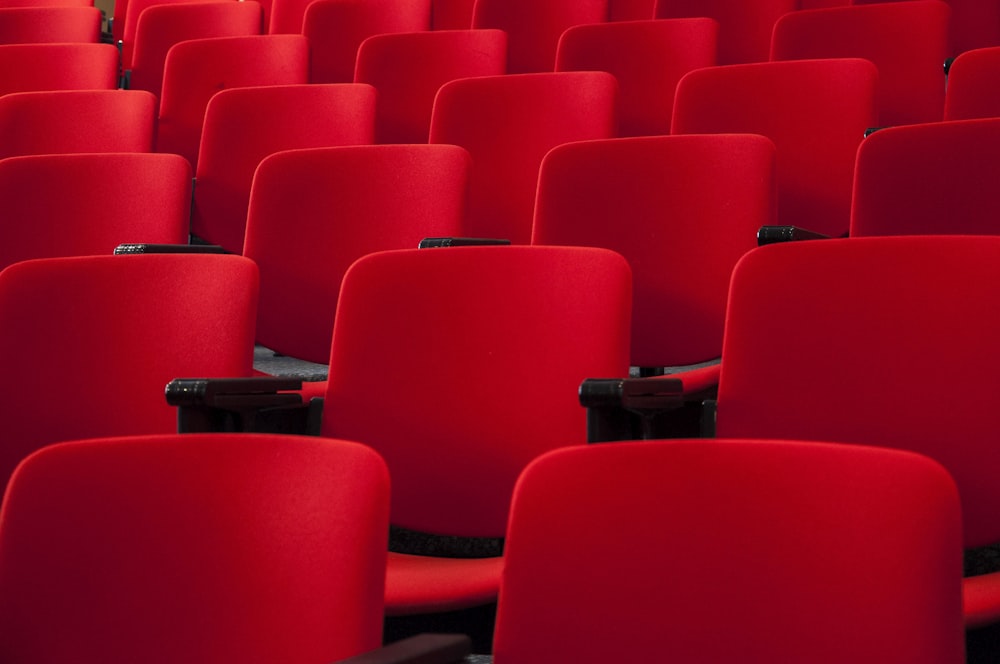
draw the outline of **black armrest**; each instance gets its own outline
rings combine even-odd
[[[763,226],[758,230],[757,239],[758,246],[781,242],[809,240],[831,239],[831,236],[793,226]]]
[[[460,634],[419,634],[415,636],[400,640],[373,651],[338,661],[338,664],[450,664],[462,662],[467,655],[471,654],[471,641],[468,636]]]
[[[165,392],[167,403],[178,408],[178,433],[207,432],[256,432],[313,434],[317,432],[322,400],[316,399],[310,404],[303,403],[301,394],[295,391],[302,389],[302,381],[294,378],[261,376],[244,378],[178,378],[167,384]]]
[[[217,245],[203,244],[166,244],[144,243],[125,243],[117,246],[114,251],[114,255],[164,253],[203,253],[220,254],[229,253],[222,247]]]
[[[683,381],[678,378],[669,375],[644,378],[585,379],[579,389],[580,404],[587,409],[587,440],[592,443],[626,440],[666,438],[691,435],[685,419],[674,419],[670,416],[695,405],[699,410],[703,395],[685,393]]]
[[[417,248],[434,248],[464,246],[499,245],[510,245],[511,241],[506,239],[484,238],[450,237],[429,237],[420,241]]]

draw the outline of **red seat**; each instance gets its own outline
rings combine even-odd
[[[172,435],[91,440],[51,446],[29,457],[16,471],[5,498],[0,521],[0,647],[5,661],[146,662],[291,661],[336,661],[380,645],[389,484],[384,462],[368,447],[343,441],[286,436],[182,436]]]
[[[948,84],[945,95],[944,120],[959,120],[992,117],[1000,117],[1000,91],[995,84],[1000,67],[1000,45],[993,47],[977,49],[961,53],[952,63],[949,69]]]
[[[857,155],[850,236],[916,234],[1000,234],[1000,203],[991,184],[1000,178],[1000,164],[995,157],[1000,151],[1000,117],[970,120],[938,122],[886,128],[872,134],[862,142]],[[923,182],[928,186],[913,186]]]
[[[870,61],[859,59],[820,59],[723,66],[692,71],[683,77],[677,86],[671,131],[676,134],[707,133],[758,133],[770,137],[777,147],[778,223],[802,228],[829,235],[841,235],[848,232],[855,156],[866,130],[876,124],[877,70]]]
[[[772,662],[937,664],[965,662],[961,617],[961,511],[954,482],[942,466],[920,455],[888,449],[791,441],[699,440],[625,443],[556,450],[528,465],[514,491],[493,653],[496,664],[643,662]]]
[[[219,245],[234,253],[242,252],[252,180],[258,165],[269,154],[288,149],[373,143],[374,135],[376,93],[371,86],[360,84],[301,84],[243,87],[221,91],[212,97],[206,109],[197,167],[191,225],[192,233],[201,239]]]
[[[92,6],[60,6],[56,7],[28,7],[0,8],[0,44],[43,43],[95,43],[99,42],[102,17],[100,11]]]
[[[504,74],[506,65],[506,34],[501,30],[446,30],[383,34],[370,37],[363,42],[358,51],[354,81],[375,86],[378,97],[376,108],[376,141],[380,143],[427,143],[432,107],[436,93],[444,83],[461,78]]]
[[[117,49],[111,44],[78,43],[50,43],[46,44],[22,44],[0,45],[0,96],[11,93],[49,90],[96,89],[112,90],[118,87],[118,74],[119,58]]]
[[[608,72],[549,72],[460,79],[446,83],[439,91],[433,107],[429,139],[431,143],[449,143],[465,147],[474,158],[470,186],[467,231],[472,236],[506,239],[521,244],[530,242],[531,221],[540,162],[546,153],[557,145],[571,141],[613,137],[617,132],[617,82]]]
[[[943,114],[945,84],[943,65],[949,54],[948,31],[950,10],[948,4],[939,0],[915,0],[792,12],[781,17],[775,25],[771,47],[771,60],[779,60],[851,57],[865,58],[873,62],[879,70],[879,126],[941,121]]]
[[[232,2],[236,0],[124,0],[124,17],[121,21],[122,29],[122,36],[115,36],[115,40],[121,51],[122,70],[126,71],[131,69],[133,65],[134,49],[138,27],[139,19],[146,9],[155,6],[181,4],[190,4],[208,2]],[[200,29],[192,26],[188,30],[196,31]],[[116,2],[116,12],[119,2]],[[118,22],[116,17],[114,24]]]
[[[705,17],[714,19],[719,23],[718,46],[718,64],[739,64],[768,61],[770,43],[775,22],[786,13],[799,9],[798,0],[755,0],[751,3],[744,0],[656,0],[654,18],[672,18]]]
[[[97,152],[151,152],[155,117],[155,96],[145,91],[109,90],[58,90],[14,93],[0,96],[0,158],[22,155],[39,154]]]
[[[711,19],[695,18],[690,19],[651,20],[579,25],[567,29],[560,38],[556,56],[556,71],[573,71],[597,70],[611,72],[619,83],[619,136],[626,136],[670,134],[670,121],[677,82],[686,73],[694,69],[716,65],[718,23]]]
[[[472,17],[475,0],[432,0],[431,7],[431,30],[469,30],[472,26]]]

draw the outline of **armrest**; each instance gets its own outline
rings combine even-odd
[[[758,230],[757,239],[758,246],[781,242],[826,239],[831,239],[830,236],[793,226],[763,226]]]
[[[125,243],[117,246],[114,251],[114,255],[140,254],[163,253],[207,253],[218,254],[229,253],[222,247],[217,245],[201,244],[166,244],[144,243]]]
[[[584,380],[579,389],[580,404],[587,409],[587,441],[593,443],[626,440],[675,437],[679,434],[668,416],[700,402],[700,395],[685,393],[683,380],[675,376],[668,375],[644,378],[622,378],[610,379],[592,378]]]
[[[165,392],[167,403],[178,408],[178,433],[205,432],[259,432],[311,434],[317,432],[322,400],[315,399],[309,404],[303,404],[302,395],[294,391],[302,389],[302,381],[294,378],[262,376],[243,378],[178,378],[167,384]]]
[[[471,641],[468,636],[460,634],[418,634],[418,635],[395,642],[373,651],[338,661],[338,664],[450,664],[462,662],[467,655],[471,654]]]
[[[506,239],[484,238],[450,237],[430,237],[422,239],[418,245],[418,248],[433,248],[463,246],[502,245],[510,245],[511,241]]]

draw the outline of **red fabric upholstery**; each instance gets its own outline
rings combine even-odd
[[[334,326],[328,388],[323,407],[322,435],[359,440],[376,448],[388,462],[393,484],[392,523],[402,527],[434,534],[470,537],[501,537],[505,534],[510,496],[517,476],[531,459],[554,447],[586,443],[585,412],[576,400],[579,383],[588,376],[622,376],[628,367],[630,273],[623,257],[604,249],[557,247],[495,246],[391,251],[371,254],[357,261],[345,275]],[[425,557],[390,558],[390,566],[405,565],[404,570],[392,569],[387,576],[386,609],[389,613],[413,612],[429,607],[456,608],[488,602],[499,581],[500,561],[458,562]]]
[[[682,75],[694,69],[716,65],[718,23],[705,17],[688,19],[632,21],[581,25],[567,29],[559,41],[556,59],[556,71],[591,70],[609,71],[619,82],[619,136],[626,136],[670,134],[670,122],[676,85]]]
[[[739,257],[756,246],[756,231],[776,218],[774,144],[760,135],[711,134],[580,141],[556,147],[542,160],[532,238],[533,244],[599,246],[615,250],[627,258],[633,271],[634,292],[631,355],[634,366],[655,367],[690,365],[714,359],[721,355],[723,324],[730,274]]]
[[[160,152],[173,152],[186,157],[193,166],[197,164],[200,139],[206,108],[213,95],[226,88],[271,85],[300,84],[308,82],[308,41],[303,35],[251,35],[190,40],[174,45],[168,52],[165,62],[162,92],[160,100],[156,150]]]
[[[465,150],[453,145],[395,145],[322,148],[281,152],[266,158],[258,169],[252,190],[244,255],[256,261],[262,275],[257,330],[260,343],[283,354],[321,363],[329,362],[331,338],[341,281],[352,262],[374,251],[415,247],[425,237],[460,235],[470,160]]]
[[[951,8],[950,31],[950,55],[954,56],[968,50],[1000,45],[1000,6],[994,0],[946,0]],[[859,5],[885,2],[887,0],[855,0],[841,3]],[[903,0],[888,0],[894,2]]]
[[[125,13],[122,22],[122,34],[115,39],[121,41],[121,58],[123,71],[131,69],[133,64],[134,50],[140,16],[144,13],[146,9],[155,6],[181,4],[193,4],[192,0],[125,0]],[[207,1],[212,2],[226,2],[235,0],[193,0],[200,4]],[[188,30],[195,30],[199,29],[192,26]],[[214,35],[203,35],[207,37]]]
[[[0,158],[22,155],[41,154],[99,152],[150,152],[152,147],[155,118],[155,96],[145,91],[115,90],[59,90],[16,93],[0,96]]]
[[[193,434],[85,441],[52,446],[30,457],[15,473],[0,516],[0,654],[9,662],[71,661],[102,662],[334,661],[380,646],[389,484],[384,463],[367,447],[343,441],[288,436]]]
[[[715,19],[719,23],[718,44],[718,64],[740,64],[767,61],[772,33],[775,22],[786,13],[799,9],[798,0],[756,0],[750,3],[743,0],[656,0],[654,18],[706,17]]]
[[[71,43],[67,44],[22,44],[0,45],[0,96],[11,93],[46,90],[93,89],[114,90],[118,85],[118,50],[111,44]]]
[[[944,120],[956,120],[992,117],[1000,117],[1000,89],[996,85],[997,76],[1000,71],[1000,44],[994,47],[982,48],[961,53],[952,63],[948,75],[948,85],[945,96]]]
[[[878,67],[879,109],[879,126],[941,121],[943,114],[945,84],[943,64],[950,53],[948,43],[949,5],[939,0],[917,0],[905,2],[884,2],[872,5],[841,7],[792,12],[780,18],[775,25],[771,47],[771,60],[782,60],[839,57],[857,57],[871,60]]]
[[[102,19],[100,10],[95,7],[0,7],[0,44],[39,43],[97,43],[99,39]]]
[[[571,141],[614,137],[617,125],[617,82],[610,73],[593,71],[545,73],[483,77],[456,80],[445,84],[439,91],[433,107],[429,139],[431,143],[450,143],[465,147],[474,158],[470,186],[467,232],[471,236],[507,239],[520,244],[530,242],[531,222],[540,161],[552,147]]]
[[[472,17],[475,0],[432,0],[431,7],[431,29],[436,30],[469,30],[472,26]]]
[[[164,386],[174,378],[188,376],[250,376],[257,291],[257,271],[251,260],[239,256],[151,254],[40,259],[18,263],[0,271],[0,343],[10,351],[0,356],[0,410],[5,432],[0,452],[0,484],[4,484],[15,465],[32,451],[49,443],[99,436],[176,432],[176,410],[165,403]]]
[[[609,5],[609,20],[614,21],[621,21],[644,20],[653,18],[655,6],[655,0],[610,0]]]
[[[431,0],[314,0],[303,3],[299,0],[275,0],[276,3],[300,3],[298,25],[293,31],[304,33],[310,40],[310,83],[350,83],[354,78],[358,48],[367,37],[380,34],[430,30]],[[275,22],[280,20],[278,13],[280,4],[276,4],[270,30],[277,33],[285,28],[277,28]]]
[[[1000,203],[991,183],[1000,180],[1000,165],[995,158],[1000,152],[1000,118],[928,123],[888,128],[874,133],[862,142],[857,155],[850,235],[855,236],[913,234],[1000,234]]]
[[[212,97],[206,109],[197,169],[191,227],[194,235],[236,253],[242,252],[252,181],[257,167],[266,156],[287,149],[372,143],[374,136],[376,92],[371,86],[359,84],[324,85],[303,84],[248,87],[225,90]]]
[[[354,82],[372,84],[379,94],[376,109],[376,141],[380,143],[427,143],[433,102],[438,89],[446,82],[463,77],[504,75],[506,66],[506,34],[499,30],[470,30],[466,29],[383,34],[370,37],[363,42],[358,51]]]
[[[562,33],[567,29],[576,25],[604,22],[608,20],[609,0],[476,0],[473,12],[473,27],[505,30],[508,36],[508,50],[507,71],[513,73],[550,72],[554,70],[557,44]]]
[[[761,63],[708,68],[692,71],[681,79],[677,88],[672,124],[672,133],[760,133],[772,139],[777,148],[778,222],[830,235],[842,235],[848,231],[853,174],[856,153],[865,131],[876,124],[877,72],[875,66],[867,60],[845,58]]]
[[[904,448],[934,457],[952,473],[962,495],[965,546],[975,547],[1000,541],[996,516],[1000,501],[995,479],[1000,473],[1000,454],[994,442],[993,404],[1000,385],[1000,354],[996,342],[1000,320],[991,304],[1000,271],[1000,238],[981,236],[910,236],[799,242],[763,247],[747,255],[733,273],[718,397],[717,434],[723,436],[820,440]],[[1000,594],[990,598],[993,607],[1000,607]]]
[[[188,240],[191,193],[191,170],[186,160],[176,155],[145,153],[89,153],[13,157],[0,160],[0,204],[3,241],[0,245],[0,269],[21,260],[61,256],[110,254],[121,243],[148,243],[185,244]]]
[[[896,450],[785,441],[701,440],[626,443],[557,450],[529,465],[515,489],[494,643],[495,663],[675,661],[679,662],[952,663],[964,662],[960,583],[961,557],[960,507],[954,483],[943,468],[925,457]]]
[[[148,90],[159,96],[161,92],[165,59],[170,47],[179,42],[193,39],[261,34],[262,27],[262,10],[258,2],[250,1],[230,2],[214,0],[210,2],[185,2],[177,4],[162,4],[152,5],[144,9],[135,27],[128,85],[130,89]]]

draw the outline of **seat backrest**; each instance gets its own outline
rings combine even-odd
[[[743,0],[656,0],[654,12],[655,18],[709,17],[719,23],[718,44],[718,63],[728,65],[768,61],[772,31],[776,21],[785,14],[799,9],[798,0],[756,0],[750,3]]]
[[[156,147],[158,152],[173,152],[186,157],[193,167],[197,164],[200,139],[206,108],[213,95],[227,88],[273,85],[303,84],[308,82],[308,41],[303,35],[252,35],[198,39],[181,42],[170,48],[165,59],[163,84],[160,100]]]
[[[769,137],[777,147],[778,207],[779,222],[830,235],[846,234],[849,224],[851,192],[856,152],[866,130],[877,122],[877,71],[875,65],[864,59],[843,58],[759,63],[713,67],[693,71],[684,76],[678,84],[672,121],[672,133],[759,133]]]
[[[566,29],[575,25],[604,22],[608,20],[608,0],[476,0],[473,12],[473,28],[503,29],[508,35],[508,50],[507,71],[511,73],[554,72],[556,50],[559,38]]]
[[[191,197],[191,168],[179,155],[147,153],[86,153],[24,156],[0,160],[0,204],[3,241],[0,245],[0,269],[21,260],[61,256],[110,254],[121,243],[185,244],[188,240]]]
[[[730,274],[739,257],[756,246],[757,229],[772,223],[776,215],[774,147],[768,138],[752,134],[668,136],[572,142],[553,149],[542,162],[531,242],[535,244],[595,246],[612,249],[626,257],[632,269],[634,289],[631,353],[633,366],[662,367],[688,365],[718,358],[721,352],[724,314]]]
[[[94,256],[29,260],[7,267],[0,274],[0,342],[13,351],[0,358],[0,404],[6,429],[0,452],[0,485],[4,484],[15,465],[30,452],[50,443],[99,436],[176,432],[176,411],[165,403],[164,386],[178,376],[250,376],[253,351],[253,323],[256,315],[257,271],[251,261],[239,256],[196,254],[125,255]]]
[[[493,650],[496,664],[568,661],[584,663],[649,661],[770,663],[776,662],[936,664],[965,662],[961,614],[961,511],[954,483],[944,468],[926,457],[896,450],[810,442],[725,440],[624,442],[554,451],[530,464],[516,486],[506,547]]]
[[[808,439],[904,448],[935,458],[953,474],[962,496],[966,545],[971,547],[1000,541],[1000,529],[994,516],[1000,507],[1000,492],[993,480],[1000,471],[1000,454],[993,443],[995,426],[989,409],[1000,386],[1000,353],[995,342],[1000,326],[994,287],[1000,277],[1000,236],[911,236],[854,238],[764,246],[750,253],[735,268],[730,294],[718,395],[717,434],[723,437]]]
[[[433,106],[429,139],[430,143],[450,143],[465,147],[473,157],[468,220],[469,233],[475,236],[508,239],[515,243],[529,243],[532,212],[540,162],[546,153],[557,145],[571,141],[614,137],[617,130],[617,82],[609,72],[555,72],[460,79],[445,84],[439,91]]]
[[[358,50],[354,81],[373,85],[379,94],[376,109],[376,141],[380,143],[427,143],[432,107],[437,90],[445,83],[460,78],[505,74],[507,34],[500,30],[474,29],[381,34],[366,38]]]
[[[646,20],[654,17],[655,0],[609,0],[609,21],[621,21]]]
[[[869,59],[877,66],[879,75],[879,126],[885,126],[940,121],[943,116],[945,85],[943,65],[949,54],[948,31],[950,9],[947,3],[939,0],[917,0],[797,11],[784,15],[775,24],[771,48],[771,60],[853,57]]]
[[[120,47],[123,70],[130,70],[133,64],[134,50],[138,27],[139,19],[146,9],[156,6],[179,4],[190,4],[208,2],[232,2],[236,0],[126,0],[125,4],[127,10],[123,19],[122,36],[116,40]],[[193,27],[188,29],[197,30]]]
[[[244,255],[254,260],[262,273],[256,338],[261,344],[284,355],[324,364],[329,361],[332,330],[341,282],[352,262],[375,251],[416,247],[423,237],[461,236],[470,160],[468,154],[456,145],[402,145],[336,147],[286,151],[264,158],[256,172],[251,193]]]
[[[101,89],[112,90],[118,87],[118,72],[119,58],[117,49],[112,44],[70,43],[50,43],[46,44],[22,44],[0,45],[0,96],[11,93],[48,90],[91,89]]]
[[[97,43],[100,37],[101,13],[96,7],[26,7],[0,8],[0,44],[39,43]]]
[[[182,41],[193,39],[262,34],[262,9],[258,2],[248,0],[237,2],[222,1],[153,5],[144,9],[136,24],[133,51],[128,81],[128,88],[148,90],[159,96],[161,91],[165,58],[171,46]]]
[[[429,30],[431,25],[431,0],[311,0],[304,8],[304,13],[300,13],[299,26],[295,31],[301,31],[310,40],[310,83],[348,83],[354,80],[358,49],[366,38],[380,34]],[[272,22],[272,32],[277,18],[277,4]],[[282,3],[290,0],[274,0]]]
[[[389,485],[385,464],[370,448],[350,442],[275,435],[173,435],[80,441],[51,446],[28,458],[15,472],[0,515],[0,651],[7,662],[75,661],[88,662],[337,661],[380,646]]]
[[[704,18],[681,19],[629,21],[581,25],[568,28],[559,40],[555,67],[556,71],[597,70],[611,72],[619,83],[619,136],[657,135],[670,133],[670,122],[676,85],[682,75],[694,69],[716,65],[718,24],[712,19]]]
[[[196,170],[196,182],[192,215],[192,233],[203,240],[220,245],[234,253],[242,252],[252,180],[257,167],[266,156],[277,151],[300,148],[368,144],[374,140],[376,94],[373,87],[362,84],[301,84],[293,85],[234,88],[220,92],[211,99],[206,110],[201,149]]]
[[[995,157],[1000,151],[1000,117],[957,121],[939,122],[892,127],[875,132],[863,141],[857,154],[850,236],[913,234],[1000,234],[1000,201],[995,194],[993,183],[1000,181],[1000,164]],[[931,185],[915,187],[917,182]]]
[[[0,96],[0,158],[20,155],[95,152],[149,152],[152,148],[155,117],[155,96],[145,91],[115,90],[59,90],[14,93]]]
[[[950,55],[954,56],[968,50],[994,46],[1000,46],[1000,6],[992,0],[947,0],[951,10],[951,17],[949,29],[950,37]],[[860,5],[886,1],[884,0],[852,0],[849,4]],[[902,0],[891,0],[897,2]]]
[[[0,7],[38,7],[61,6],[94,6],[93,0],[0,0]]]
[[[475,0],[432,0],[431,7],[431,30],[469,30],[472,26],[472,17]]]
[[[585,443],[585,415],[577,400],[578,385],[587,376],[622,376],[628,365],[630,270],[622,256],[604,249],[570,247],[494,246],[403,250],[371,254],[358,260],[344,277],[334,325],[328,384],[323,408],[322,435],[353,439],[371,445],[385,457],[393,479],[392,522],[404,528],[446,535],[501,537],[505,534],[510,495],[517,476],[529,460],[553,447]]]
[[[1000,117],[1000,90],[995,84],[1000,71],[1000,45],[993,47],[986,47],[961,53],[951,64],[948,75],[948,84],[945,95],[944,120],[958,120],[991,117]]]

